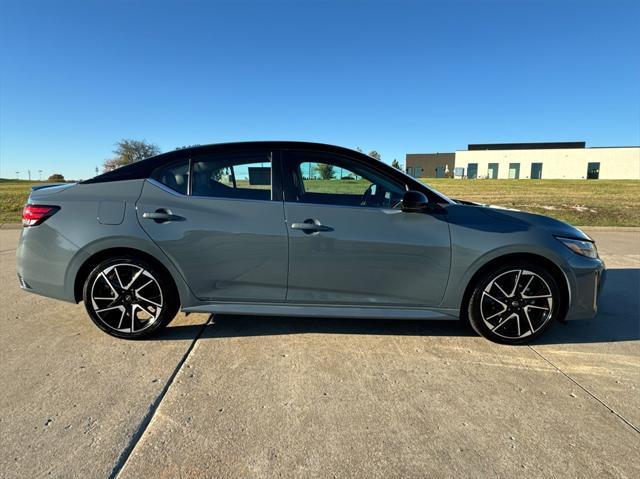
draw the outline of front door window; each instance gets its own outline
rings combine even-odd
[[[342,159],[338,157],[330,158],[309,152],[297,154],[297,161],[289,166],[289,170],[292,177],[293,189],[288,196],[295,201],[302,203],[343,206],[360,207],[393,208],[400,203],[406,190],[405,186],[366,167]]]

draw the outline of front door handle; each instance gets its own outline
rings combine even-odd
[[[142,216],[145,219],[152,219],[157,223],[161,223],[173,221],[182,221],[186,218],[176,215],[172,214],[170,210],[164,209],[158,209],[154,212],[144,212]]]
[[[301,223],[292,223],[291,228],[294,229],[300,230],[307,234],[322,232],[333,231],[333,228],[322,224],[319,220],[310,218],[305,220]]]

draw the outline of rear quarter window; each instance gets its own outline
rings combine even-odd
[[[186,195],[188,194],[189,174],[189,160],[182,160],[159,168],[152,173],[151,178],[161,183],[171,189],[179,193]]]

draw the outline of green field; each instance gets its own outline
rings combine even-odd
[[[0,179],[0,223],[15,223],[21,221],[21,212],[31,189],[31,184],[44,184],[43,183],[13,180]]]
[[[544,214],[576,225],[589,226],[640,226],[640,180],[468,180],[446,179],[425,179],[426,183],[450,197],[491,204],[532,212]]]
[[[589,226],[640,226],[640,181],[636,180],[460,180],[448,179],[425,179],[426,183],[452,198],[463,199],[545,214],[576,225]],[[31,185],[43,183],[0,179],[0,223],[15,223],[20,221],[21,211],[29,193]],[[350,193],[363,193],[367,183],[362,181],[334,180],[307,180],[306,184],[312,183],[314,191],[330,191]]]

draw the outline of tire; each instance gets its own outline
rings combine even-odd
[[[467,306],[467,316],[470,324],[477,333],[494,342],[505,344],[525,344],[542,335],[558,317],[560,309],[561,293],[556,281],[546,269],[533,263],[522,261],[514,261],[484,272],[475,284]]]
[[[103,261],[95,267],[86,279],[83,290],[83,298],[86,310],[94,323],[106,333],[115,337],[129,339],[140,339],[149,337],[168,325],[178,312],[179,308],[178,294],[170,276],[148,262],[134,256],[121,256]]]

